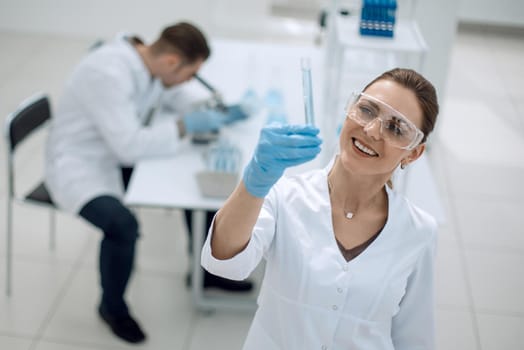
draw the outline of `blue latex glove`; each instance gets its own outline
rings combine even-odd
[[[196,133],[203,133],[218,130],[222,126],[226,119],[225,114],[215,110],[208,109],[204,110],[194,111],[187,114],[183,117],[183,121],[185,125],[186,132],[191,134]]]
[[[233,105],[227,106],[227,110],[225,113],[225,124],[229,124],[233,123],[237,121],[243,120],[248,118],[248,115],[244,110],[240,104],[235,104]]]
[[[254,196],[262,198],[266,196],[270,189],[283,174],[286,168],[304,163],[313,159],[317,156],[320,150],[321,139],[318,137],[319,129],[313,126],[307,125],[270,125],[265,127],[261,131],[259,141],[254,153],[253,157],[250,162],[244,170],[243,179],[244,184],[248,192]]]

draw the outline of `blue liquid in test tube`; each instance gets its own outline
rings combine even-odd
[[[314,126],[314,121],[313,100],[312,89],[311,70],[311,66],[309,58],[302,58],[301,61],[302,76],[303,90],[303,95],[305,110],[305,116],[306,124]]]

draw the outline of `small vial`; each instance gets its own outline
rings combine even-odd
[[[303,96],[305,111],[305,118],[306,124],[314,126],[314,119],[313,102],[312,87],[311,70],[311,66],[309,58],[302,58],[301,61],[302,76],[303,90]]]

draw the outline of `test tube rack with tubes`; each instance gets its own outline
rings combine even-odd
[[[239,148],[226,140],[220,139],[217,143],[210,146],[203,154],[206,169],[196,174],[197,181],[201,194],[207,197],[225,198],[228,197],[238,183],[239,174],[242,158],[242,154]]]
[[[393,37],[397,5],[397,0],[363,0],[362,5],[359,29],[361,35],[388,37]]]

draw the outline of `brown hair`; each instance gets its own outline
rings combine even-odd
[[[436,91],[433,85],[419,73],[411,69],[399,68],[395,68],[385,72],[369,83],[364,89],[364,91],[368,89],[374,83],[381,80],[389,80],[397,83],[413,92],[416,96],[423,113],[423,121],[421,131],[425,134],[421,142],[422,144],[426,141],[428,136],[433,130],[439,110]]]
[[[177,53],[182,55],[188,63],[192,63],[199,59],[207,59],[210,55],[210,49],[204,35],[198,28],[191,24],[186,22],[181,22],[165,28],[158,39],[151,45],[152,52],[155,54],[170,53]]]

